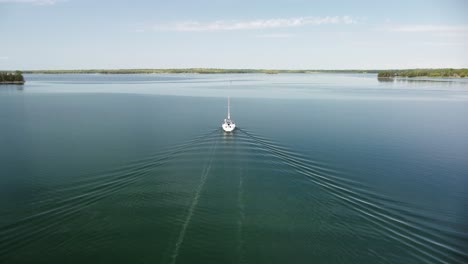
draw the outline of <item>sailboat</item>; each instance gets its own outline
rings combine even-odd
[[[235,128],[236,126],[233,120],[231,120],[230,113],[230,99],[228,96],[228,114],[226,119],[224,119],[224,123],[222,125],[223,130],[227,132],[232,132]]]

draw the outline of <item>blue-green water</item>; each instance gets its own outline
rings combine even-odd
[[[27,84],[23,86],[0,86],[0,263],[467,263],[468,253],[468,81],[460,79],[378,81],[375,75],[330,74],[244,75],[26,75]],[[232,134],[224,134],[220,127],[226,113],[227,96],[231,96],[232,115],[239,129]]]

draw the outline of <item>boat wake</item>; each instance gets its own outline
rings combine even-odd
[[[245,128],[237,128],[235,133],[225,133],[220,129],[211,130],[186,142],[109,170],[90,173],[70,182],[41,192],[34,204],[35,212],[0,228],[0,260],[13,262],[33,245],[66,252],[90,243],[104,247],[117,238],[112,236],[119,228],[119,224],[106,224],[117,222],[114,218],[127,212],[131,221],[140,221],[129,225],[131,229],[145,228],[145,232],[155,232],[151,259],[171,263],[188,259],[208,259],[224,262],[234,259],[241,263],[260,253],[275,255],[267,245],[278,243],[285,252],[313,252],[329,245],[340,258],[358,259],[364,255],[369,256],[377,262],[395,263],[403,260],[434,263],[462,263],[468,256],[463,249],[465,235],[437,229],[422,211],[396,199],[375,192],[370,186],[355,180],[344,170],[302,154]],[[350,252],[345,243],[362,241],[362,252]],[[110,215],[110,208],[117,208],[118,215]],[[81,225],[79,220],[87,219],[88,226]],[[141,207],[145,213],[135,214]],[[85,232],[97,228],[99,232]]]
[[[418,216],[411,212],[411,208],[402,208],[401,203],[388,197],[383,196],[373,192],[366,186],[361,183],[344,178],[337,171],[319,166],[306,158],[282,147],[279,147],[271,142],[245,130],[238,129],[243,133],[286,164],[294,169],[298,174],[302,175],[315,184],[323,188],[328,193],[343,202],[347,207],[352,209],[371,222],[379,233],[384,236],[390,238],[399,243],[412,250],[411,255],[420,261],[434,263],[463,263],[463,259],[468,259],[468,254],[461,249],[457,244],[450,243],[448,238],[444,238],[441,234],[440,230],[435,230],[428,225],[425,225],[421,215]],[[406,219],[405,215],[411,215],[417,219],[417,222]]]
[[[192,218],[194,211],[198,204],[201,193],[206,183],[208,175],[209,175],[213,160],[216,149],[217,143],[218,141],[216,140],[212,148],[207,164],[203,170],[201,175],[200,182],[196,190],[194,197],[190,206],[188,210],[187,216],[183,223],[179,236],[175,245],[174,253],[173,254],[171,263],[176,263],[180,248],[184,240],[187,228]]]

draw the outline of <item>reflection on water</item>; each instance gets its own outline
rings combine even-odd
[[[423,90],[429,89],[448,90],[466,90],[468,86],[468,79],[462,78],[425,78],[421,77],[417,78],[409,78],[399,77],[397,78],[378,78],[379,83],[384,84],[392,84],[396,88],[405,89],[407,88]]]
[[[17,91],[23,91],[24,89],[24,85],[8,84],[1,84],[0,87],[0,93],[9,93]]]
[[[384,82],[391,83],[395,81],[395,78],[390,78],[384,77],[386,78],[378,78],[376,79],[380,82]]]
[[[451,102],[447,98],[464,94],[460,87],[417,83],[419,93],[404,91],[417,82],[380,83],[374,76],[348,75],[278,76],[266,77],[232,75],[207,77],[206,84],[174,80],[161,85],[145,81],[137,85],[100,81],[99,85],[64,79],[58,84],[43,80],[30,81],[22,92],[11,90],[0,94],[0,216],[0,263],[57,263],[114,262],[191,263],[288,263],[463,263],[467,259],[468,223],[467,205],[468,141],[467,102],[459,97]],[[232,100],[232,113],[240,125],[233,133],[225,133],[220,127],[226,111],[224,97],[238,92]],[[159,96],[166,93],[174,93],[173,88],[195,96]],[[223,87],[227,78],[245,80]],[[391,96],[392,100],[370,100],[377,97]],[[421,96],[434,99],[430,101],[420,100]]]

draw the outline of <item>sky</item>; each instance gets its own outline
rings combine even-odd
[[[468,0],[401,0],[383,1],[375,0],[337,1],[291,0],[287,1],[273,0],[221,0],[213,1],[199,0],[131,1],[115,0],[111,1],[81,0],[0,0],[0,70],[73,69],[195,68],[304,69],[391,69],[414,68],[468,68]]]

